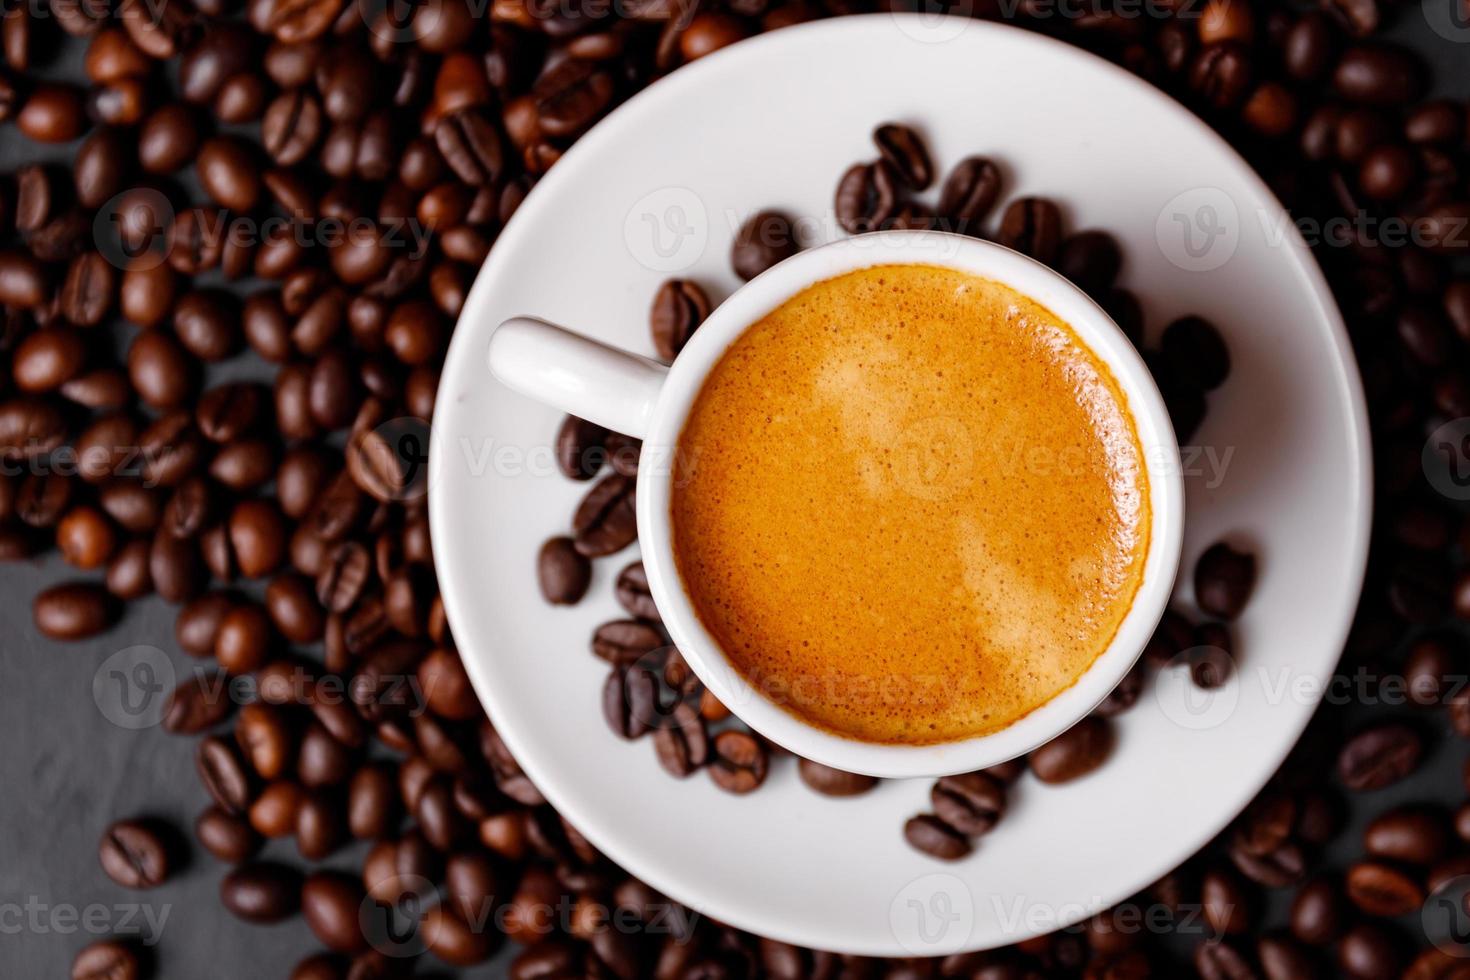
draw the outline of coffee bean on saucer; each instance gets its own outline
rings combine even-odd
[[[1108,718],[1114,717],[1123,713],[1135,705],[1142,693],[1147,677],[1146,670],[1148,662],[1139,660],[1100,704],[1093,711],[1101,717]]]
[[[73,959],[70,974],[71,980],[139,980],[144,975],[142,961],[137,951],[131,943],[120,940],[99,940],[82,948]]]
[[[570,479],[582,481],[591,479],[596,476],[606,462],[605,444],[609,434],[605,428],[568,414],[560,427],[555,440],[555,450],[558,466],[561,472]]]
[[[883,159],[870,163],[855,164],[841,178],[836,189],[835,212],[839,225],[849,233],[857,234],[883,229],[896,216],[900,205],[897,186],[898,177],[892,165]]]
[[[591,579],[591,560],[578,551],[572,538],[562,536],[548,539],[538,553],[538,580],[543,597],[551,604],[568,605],[577,603],[585,594]]]
[[[1056,261],[1056,270],[1094,298],[1103,295],[1113,286],[1122,266],[1122,254],[1115,238],[1107,232],[1092,230],[1075,233],[1061,242]]]
[[[736,730],[726,730],[714,737],[713,754],[709,770],[711,777],[717,786],[730,793],[743,794],[757,789],[765,780],[769,760],[767,748],[760,740],[750,733]]]
[[[1095,770],[1106,760],[1112,749],[1114,738],[1112,726],[1107,720],[1093,716],[1085,718],[1068,730],[1030,753],[1028,760],[1031,771],[1044,783],[1064,783],[1081,777]]]
[[[1372,726],[1357,733],[1343,745],[1337,759],[1337,772],[1344,785],[1355,791],[1369,791],[1383,788],[1404,779],[1418,767],[1424,748],[1422,738],[1415,729],[1404,724],[1388,722]]]
[[[969,836],[978,836],[989,832],[1003,815],[1006,803],[1006,792],[1003,784],[980,771],[940,778],[931,788],[931,804],[937,817],[954,830]]]
[[[1171,375],[1206,391],[1213,390],[1223,383],[1230,371],[1229,351],[1217,329],[1201,317],[1189,316],[1175,321],[1166,328],[1161,343],[1161,352],[1165,368]]]
[[[943,227],[958,233],[979,236],[985,219],[998,199],[1002,184],[1001,174],[997,165],[985,157],[969,157],[957,164],[946,179],[941,191],[938,207],[938,215]]]
[[[156,887],[169,878],[172,867],[169,843],[156,826],[149,822],[128,820],[112,824],[103,835],[98,852],[103,869],[112,880],[125,888],[144,889]]]
[[[922,814],[911,818],[904,824],[904,836],[912,847],[930,856],[943,860],[958,860],[972,852],[972,846],[968,838],[933,815]]]
[[[798,764],[799,775],[804,783],[813,790],[824,795],[836,797],[845,797],[861,795],[877,785],[878,779],[871,776],[847,772],[824,765],[802,757]]]
[[[653,739],[656,756],[661,766],[676,778],[685,778],[710,760],[710,740],[706,729],[705,720],[698,711],[689,704],[680,703],[675,706],[669,723],[655,730]]]
[[[653,600],[642,561],[635,561],[620,572],[615,582],[615,595],[620,605],[633,616],[654,622],[660,622],[661,618]]]
[[[1239,616],[1249,598],[1254,587],[1256,575],[1256,560],[1253,554],[1236,550],[1224,542],[1217,542],[1205,551],[1197,561],[1194,579],[1196,600],[1202,610],[1211,615],[1226,620],[1232,620]]]
[[[646,668],[635,664],[625,669],[617,668],[610,672],[604,685],[602,700],[604,718],[613,732],[623,739],[636,739],[649,732],[657,715],[658,686],[653,673]]]
[[[646,623],[630,620],[618,620],[602,624],[595,630],[591,642],[591,649],[595,656],[612,664],[623,666],[637,662],[667,646],[667,641],[658,629]]]
[[[877,127],[872,135],[883,159],[902,183],[914,190],[924,190],[932,183],[934,174],[930,156],[922,138],[910,127],[895,123],[887,123]]]
[[[665,280],[656,293],[650,313],[650,329],[658,356],[667,361],[673,361],[698,327],[709,316],[711,305],[704,292],[696,283],[681,279]]]
[[[631,544],[637,537],[637,523],[634,503],[636,480],[614,473],[595,484],[579,505],[573,517],[572,526],[575,551],[589,558],[612,554]]]
[[[762,211],[747,219],[737,232],[731,251],[731,265],[737,276],[744,280],[749,280],[797,252],[798,246],[790,218],[783,213],[772,211]]]
[[[1061,214],[1055,203],[1043,198],[1029,197],[1017,199],[1006,208],[996,240],[1000,244],[1029,256],[1046,265],[1052,265],[1056,260],[1061,241]]]

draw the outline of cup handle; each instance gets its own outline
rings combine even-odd
[[[642,439],[650,428],[654,407],[669,369],[657,361],[600,343],[539,318],[521,316],[505,320],[490,337],[487,361],[493,375],[513,390],[568,413],[626,435]]]

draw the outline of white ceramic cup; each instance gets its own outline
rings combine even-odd
[[[1168,603],[1178,566],[1183,532],[1183,490],[1178,446],[1162,397],[1134,346],[1098,304],[1060,275],[1028,257],[984,240],[937,232],[903,231],[860,235],[798,253],[745,284],[709,315],[671,366],[605,345],[534,317],[515,317],[501,324],[489,339],[488,362],[495,377],[513,389],[576,416],[644,440],[635,498],[639,541],[650,589],[672,641],[709,691],[755,731],[798,755],[846,771],[885,777],[937,776],[976,770],[1017,757],[1060,734],[1087,714],[1112,691],[1136,661]],[[1142,584],[1112,643],[1073,685],[1004,729],[977,737],[934,745],[880,744],[860,741],[824,730],[779,706],[742,677],[698,618],[681,581],[672,551],[670,513],[674,450],[689,411],[710,370],[739,335],[786,300],[816,282],[862,268],[887,264],[923,264],[951,268],[1002,282],[1037,301],[1066,322],[1114,374],[1135,422],[1148,471],[1152,525]]]

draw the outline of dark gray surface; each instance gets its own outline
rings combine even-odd
[[[300,919],[276,926],[251,926],[235,920],[218,905],[217,889],[223,868],[196,847],[192,863],[155,892],[130,892],[111,883],[100,871],[96,858],[98,837],[110,820],[149,815],[166,819],[186,834],[206,799],[193,774],[193,738],[172,737],[156,727],[133,730],[112,723],[93,697],[94,676],[109,656],[135,645],[155,646],[180,675],[193,666],[172,642],[174,609],[155,597],[132,606],[119,626],[106,635],[80,644],[59,644],[38,636],[31,623],[30,600],[39,587],[72,576],[55,554],[33,562],[0,567],[0,740],[0,978],[64,977],[74,952],[94,938],[130,930],[156,940],[157,976],[179,980],[287,976],[294,962],[318,947]],[[1454,806],[1465,796],[1459,773],[1464,751],[1451,741],[1442,741],[1417,776],[1394,789],[1355,801],[1354,827],[1395,800],[1438,798]],[[1427,53],[1436,63],[1441,93],[1470,96],[1470,45],[1450,43],[1430,32],[1411,3],[1394,33]],[[0,171],[36,155],[7,127],[0,131]],[[356,870],[361,849],[340,853],[330,864]],[[505,958],[464,976],[491,977],[504,974]],[[1351,829],[1338,841],[1338,853],[1350,855],[1356,835]],[[290,841],[274,843],[267,853],[295,856]],[[65,162],[71,151],[52,149],[40,157]]]

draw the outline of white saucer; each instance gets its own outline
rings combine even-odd
[[[738,44],[676,73],[630,101],[575,145],[533,192],[504,232],[474,285],[448,356],[434,420],[430,498],[434,548],[449,619],[477,690],[507,743],[548,799],[610,858],[675,899],[729,924],[799,945],[873,955],[931,955],[1007,944],[1072,923],[1141,889],[1211,839],[1265,783],[1305,725],[1336,662],[1362,580],[1371,504],[1364,403],[1344,330],[1321,275],[1260,179],[1206,126],[1147,84],[1077,49],[1002,25],[881,14],[798,26]],[[876,156],[868,134],[884,120],[909,121],[925,134],[941,173],[968,154],[993,155],[1007,170],[1006,199],[1029,192],[1058,198],[1073,229],[1104,228],[1120,238],[1127,258],[1122,282],[1144,298],[1151,337],[1176,315],[1202,313],[1227,335],[1234,367],[1194,442],[1229,460],[1221,483],[1206,455],[1187,479],[1188,523],[1183,569],[1221,535],[1251,545],[1261,555],[1258,588],[1236,630],[1240,671],[1215,697],[1190,702],[1179,669],[1165,672],[1120,723],[1116,754],[1098,773],[1063,788],[1022,780],[1002,823],[962,862],[944,865],[909,848],[900,831],[905,818],[928,808],[929,781],[887,782],[865,797],[835,801],[808,791],[786,759],[754,795],[729,797],[700,774],[681,784],[658,767],[650,742],[624,743],[608,732],[599,707],[606,667],[587,652],[592,628],[619,615],[610,582],[635,551],[598,561],[590,596],[571,610],[545,606],[535,586],[535,552],[546,537],[564,532],[585,487],[557,475],[549,447],[559,416],[500,387],[484,367],[488,331],[511,314],[536,314],[651,355],[646,313],[657,285],[670,274],[696,279],[717,302],[737,285],[727,258],[736,226],[753,211],[774,206],[797,216],[827,216],[806,230],[822,240],[838,235],[830,216],[834,184],[849,163]]]

